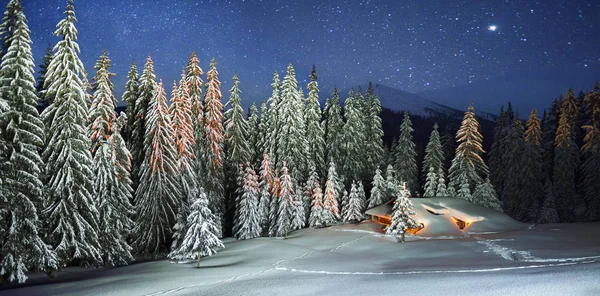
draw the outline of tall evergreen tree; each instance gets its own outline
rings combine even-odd
[[[508,151],[511,146],[507,143],[511,130],[511,122],[508,121],[508,115],[504,110],[504,106],[501,107],[494,131],[493,142],[489,154],[490,179],[493,185],[496,189],[501,197],[504,196],[504,191],[505,181],[507,177],[508,163]]]
[[[325,224],[332,224],[337,222],[340,218],[340,210],[338,200],[341,192],[336,190],[337,176],[335,165],[331,160],[328,172],[328,177],[327,181],[325,185],[325,190],[323,200],[323,212]]]
[[[423,162],[423,173],[427,175],[427,181],[424,187],[424,197],[434,197],[437,191],[438,183],[440,177],[438,174],[440,171],[443,175],[443,163],[444,159],[443,150],[441,145],[440,136],[438,131],[438,127],[437,123],[436,123],[432,132],[425,150],[425,156]]]
[[[273,197],[272,193],[273,187],[273,173],[271,169],[271,164],[267,153],[264,153],[260,168],[259,179],[260,197],[258,210],[259,214],[259,222],[262,230],[261,233],[268,233],[269,228],[270,224],[269,216],[270,208],[271,201]]]
[[[343,163],[344,132],[343,130],[344,124],[341,112],[340,100],[337,88],[334,88],[332,99],[326,109],[325,116],[325,126],[326,160],[327,163],[333,161],[337,168],[341,168]]]
[[[366,149],[367,154],[366,161],[367,165],[366,172],[370,177],[379,166],[383,165],[385,152],[383,140],[384,133],[383,131],[381,115],[382,107],[379,97],[374,94],[373,86],[370,82],[368,88],[366,95],[366,118],[367,122],[366,133]]]
[[[11,0],[8,5],[5,18],[14,19],[14,26],[8,47],[1,59],[0,74],[0,103],[6,101],[6,111],[0,107],[0,184],[0,255],[0,281],[24,283],[27,278],[25,273],[30,269],[49,270],[57,268],[57,258],[53,250],[42,241],[39,229],[41,227],[37,212],[41,210],[43,198],[41,175],[43,163],[38,151],[42,147],[44,140],[44,126],[36,109],[38,100],[35,92],[34,65],[27,22],[20,0]]]
[[[150,102],[148,113],[145,117],[147,119],[145,143],[146,156],[141,170],[140,183],[135,193],[137,224],[134,232],[137,236],[134,240],[135,249],[139,254],[150,255],[154,258],[163,254],[169,247],[172,231],[179,205],[180,189],[180,183],[178,178],[177,161],[178,157],[176,148],[172,138],[174,134],[170,117],[168,111],[166,96],[161,81],[156,88],[155,94]]]
[[[386,202],[387,195],[386,192],[386,186],[385,181],[381,173],[381,170],[378,168],[375,173],[372,184],[371,194],[367,208],[372,208],[376,206],[380,205]]]
[[[555,145],[556,132],[558,125],[558,121],[560,113],[560,106],[562,102],[562,99],[555,99],[552,103],[550,109],[546,112],[544,112],[542,123],[542,141],[541,145],[543,152],[543,169],[546,176],[552,180],[553,176],[554,155]]]
[[[310,168],[315,167],[317,172],[322,175],[324,174],[326,169],[325,160],[325,133],[322,122],[322,114],[319,99],[319,91],[315,66],[314,65],[310,77],[310,81],[307,88],[309,92],[307,99],[306,109],[304,113],[306,125],[306,137],[308,144],[308,162],[307,166]]]
[[[364,145],[363,121],[361,117],[359,105],[355,100],[354,90],[350,90],[349,95],[345,102],[344,111],[346,122],[343,128],[343,134],[344,140],[342,153],[344,158],[343,159],[341,170],[341,174],[348,179],[356,180],[360,178],[363,171],[363,160],[364,156],[361,152]]]
[[[585,157],[580,170],[583,174],[583,182],[582,182],[587,209],[585,216],[586,220],[591,221],[597,221],[600,217],[600,181],[600,155],[600,85],[597,81],[594,87],[586,96],[584,102],[590,119],[589,124],[582,126],[586,133],[584,139],[584,143],[582,147],[582,153]]]
[[[501,198],[503,202],[503,208],[506,213],[517,220],[525,221],[528,214],[528,210],[531,205],[523,199],[527,198],[522,192],[523,187],[522,180],[525,174],[525,169],[522,165],[524,155],[523,154],[526,145],[523,126],[517,115],[511,124],[509,129],[510,133],[506,139],[506,143],[507,147],[504,159],[507,167],[504,173],[505,174],[502,194]]]
[[[419,187],[418,180],[418,175],[416,146],[413,140],[412,134],[414,130],[408,112],[405,112],[403,121],[400,127],[400,135],[398,142],[397,150],[395,154],[395,161],[394,168],[397,174],[397,178],[402,182],[406,182],[407,185],[410,191],[417,192]]]
[[[223,184],[224,180],[223,161],[223,152],[224,132],[222,120],[223,120],[223,105],[221,101],[222,97],[220,89],[221,84],[218,78],[218,73],[216,67],[216,63],[213,57],[210,65],[210,69],[207,74],[206,94],[204,100],[205,113],[204,120],[204,135],[205,139],[203,142],[205,145],[204,149],[205,187],[209,200],[209,204],[211,211],[218,219],[217,223],[221,224],[224,207],[224,189]]]
[[[128,144],[131,144],[132,130],[136,120],[136,103],[138,96],[140,87],[137,67],[134,60],[133,62],[132,60],[127,77],[127,81],[125,87],[125,91],[122,97],[122,101],[126,104],[126,109],[125,113],[127,117],[127,123],[126,127],[122,131],[124,138],[128,139]]]
[[[261,231],[258,208],[259,196],[259,189],[257,175],[252,167],[248,162],[245,169],[243,181],[243,187],[241,191],[239,206],[239,216],[238,225],[235,227],[237,231],[235,235],[237,239],[251,239],[260,236]]]
[[[259,144],[260,126],[260,122],[257,105],[253,103],[250,108],[248,119],[248,150],[250,157],[250,163],[259,167],[262,160],[262,156],[263,152],[260,151]]]
[[[543,182],[544,179],[541,143],[542,139],[541,123],[537,115],[537,110],[533,109],[527,122],[525,134],[525,149],[521,152],[523,153],[522,160],[524,161],[519,164],[523,169],[523,174],[520,179],[521,187],[521,196],[522,200],[520,205],[524,214],[524,220],[534,222],[538,220],[538,215],[544,199]]]
[[[101,263],[100,248],[98,237],[98,211],[91,195],[93,175],[90,149],[91,143],[86,131],[88,99],[86,92],[85,70],[78,56],[77,32],[75,25],[76,19],[72,0],[69,0],[65,13],[66,17],[58,23],[55,35],[62,38],[54,48],[54,54],[47,73],[46,85],[48,89],[46,98],[54,102],[41,114],[46,127],[46,148],[42,154],[45,161],[47,207],[44,211],[45,216],[46,242],[55,248],[59,259],[59,266],[64,266],[74,259],[93,264]]]
[[[38,73],[36,88],[36,92],[40,101],[45,108],[52,102],[47,102],[45,99],[46,88],[44,87],[46,76],[52,57],[52,48],[49,43],[42,63],[39,67],[40,69]]]
[[[197,57],[195,52],[192,52],[188,63],[186,67],[187,73],[186,72],[185,84],[186,84],[192,111],[192,121],[194,133],[194,138],[196,143],[195,148],[196,161],[195,161],[194,166],[197,176],[204,176],[207,162],[205,150],[205,142],[204,109],[202,101],[202,95],[203,81],[201,77],[204,73],[202,69],[199,65],[199,60]],[[205,186],[203,177],[198,180],[199,186]]]
[[[146,152],[144,143],[147,127],[147,117],[150,102],[154,96],[156,84],[156,78],[154,72],[154,65],[150,56],[148,56],[140,79],[139,93],[134,104],[135,119],[131,128],[131,137],[129,140],[129,148],[133,157],[133,166],[132,175],[134,182],[134,189],[137,188],[141,175],[142,163],[144,162],[147,151]]]
[[[259,124],[259,133],[257,141],[257,152],[261,154],[268,153],[269,149],[269,143],[270,139],[268,138],[270,133],[268,108],[266,102],[262,102],[261,106]]]
[[[265,139],[264,148],[271,157],[273,163],[276,168],[279,161],[279,157],[277,149],[277,141],[281,126],[280,121],[279,109],[281,100],[280,96],[281,86],[281,82],[279,78],[279,74],[275,71],[271,87],[272,85],[272,94],[266,103],[269,105],[268,114],[268,133]],[[262,115],[264,118],[265,114]]]
[[[479,130],[479,124],[474,113],[474,108],[471,104],[465,114],[461,126],[457,132],[456,139],[459,144],[456,150],[456,153],[449,171],[450,181],[450,187],[457,189],[466,186],[460,182],[467,182],[467,188],[472,191],[479,183],[483,182],[482,176],[488,175],[488,169],[481,156],[485,152],[482,147],[483,137]]]

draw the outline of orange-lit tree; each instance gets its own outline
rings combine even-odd
[[[291,176],[288,170],[286,162],[283,162],[282,166],[281,187],[279,205],[277,212],[276,236],[281,237],[286,237],[291,229],[291,221],[293,213],[294,203],[294,189]]]
[[[140,182],[135,196],[137,218],[136,223],[134,245],[137,252],[143,255],[149,255],[155,258],[162,255],[169,247],[172,231],[179,205],[180,190],[177,167],[177,153],[173,139],[173,132],[171,120],[168,111],[166,96],[161,81],[156,88],[155,94],[150,102],[147,118],[145,143],[146,149],[146,156],[142,166]]]
[[[268,234],[272,237],[277,235],[277,228],[278,214],[280,198],[281,190],[281,180],[279,176],[279,170],[276,169],[275,172],[274,183],[272,188],[270,208],[269,213],[269,229]]]
[[[337,222],[340,218],[339,206],[338,201],[337,193],[335,188],[336,184],[335,176],[337,175],[335,169],[335,164],[331,160],[328,172],[328,179],[325,185],[325,189],[323,201],[323,210],[324,220],[325,224],[332,224]]]

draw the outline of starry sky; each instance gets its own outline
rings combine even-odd
[[[248,100],[264,100],[268,98],[274,70],[283,75],[287,64],[293,63],[299,81],[305,86],[313,63],[317,68],[321,89],[327,96],[336,84],[341,90],[371,81],[413,93],[461,85],[522,72],[554,73],[600,67],[600,1],[551,0],[537,1],[506,1],[394,0],[380,1],[352,0],[342,1],[304,0],[300,1],[258,0],[217,1],[163,0],[75,0],[75,10],[77,15],[81,56],[87,71],[92,75],[94,62],[105,48],[113,61],[114,81],[118,98],[123,91],[129,64],[133,59],[141,69],[148,53],[154,58],[156,75],[170,85],[180,74],[192,51],[196,51],[206,73],[211,57],[215,57],[225,93],[231,87],[231,77],[238,73],[243,94]],[[52,35],[58,22],[62,18],[66,0],[22,0],[32,33],[34,57],[39,65],[48,45],[55,45],[58,39]]]

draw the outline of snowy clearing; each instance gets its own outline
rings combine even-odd
[[[68,268],[53,279],[33,274],[25,286],[2,290],[2,295],[247,295],[309,295],[325,292],[334,295],[352,295],[380,289],[402,290],[410,294],[418,293],[456,295],[503,295],[517,293],[521,295],[598,295],[600,290],[597,280],[600,275],[600,238],[590,234],[600,225],[590,223],[539,225],[531,229],[500,233],[472,234],[467,233],[459,237],[412,237],[404,244],[396,243],[395,239],[379,233],[380,225],[365,222],[318,229],[307,229],[294,232],[286,239],[259,238],[247,241],[225,240],[226,249],[212,257],[203,259],[200,269],[195,268],[195,262],[176,264],[163,260],[135,264],[127,267],[107,269]]]

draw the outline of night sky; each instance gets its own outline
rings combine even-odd
[[[253,100],[266,100],[270,94],[270,85],[274,70],[283,73],[289,61],[293,63],[299,80],[305,85],[312,65],[316,64],[322,91],[327,95],[335,85],[342,89],[371,81],[410,92],[416,92],[459,85],[527,71],[550,73],[600,67],[600,1],[432,1],[319,1],[313,0],[291,1],[187,1],[75,0],[82,60],[88,72],[93,75],[93,64],[103,49],[107,50],[113,62],[114,81],[118,98],[123,92],[127,70],[132,59],[136,61],[140,70],[149,52],[154,58],[156,75],[170,85],[179,76],[192,51],[196,51],[206,73],[211,57],[215,56],[224,92],[229,89],[232,76],[238,72],[244,97]],[[58,21],[62,19],[66,0],[23,0],[32,33],[34,56],[39,65],[49,42],[53,47],[58,39],[52,35]],[[590,78],[590,87],[596,78]]]

